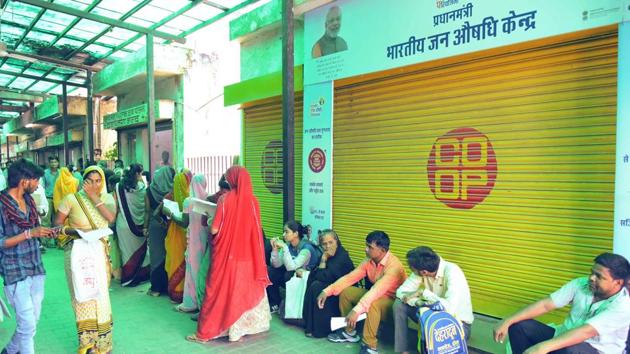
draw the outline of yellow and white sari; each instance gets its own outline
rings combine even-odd
[[[109,295],[109,281],[105,284],[99,284],[99,294],[97,299],[84,302],[78,302],[75,297],[72,280],[71,261],[73,242],[78,237],[74,236],[61,235],[59,240],[64,249],[66,277],[71,296],[72,305],[75,315],[79,341],[78,353],[109,353],[112,349],[112,316]],[[66,222],[68,227],[87,231],[108,227],[108,222],[100,213],[83,190],[76,193],[67,195],[60,204],[59,211],[67,216]],[[115,202],[112,196],[106,193],[104,174],[100,168],[93,166],[84,171],[84,176],[95,170],[99,172],[103,180],[103,190],[101,194],[101,199],[110,211],[116,210]],[[106,255],[106,263],[101,266],[98,271],[106,272],[105,279],[111,279],[111,272],[107,250],[107,239],[103,238],[100,243]]]

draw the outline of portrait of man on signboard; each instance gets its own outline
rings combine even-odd
[[[347,50],[348,48],[346,41],[338,35],[341,27],[341,21],[342,17],[341,10],[338,6],[332,6],[327,12],[325,24],[325,31],[321,38],[312,46],[312,58],[317,58],[331,54]]]

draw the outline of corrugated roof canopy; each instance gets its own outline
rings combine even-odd
[[[6,45],[6,55],[0,57],[0,123],[19,115],[26,105],[23,101],[9,99],[17,95],[62,94],[61,82],[80,85],[69,87],[68,91],[83,90],[80,86],[86,84],[86,72],[78,67],[74,68],[61,64],[68,62],[90,67],[96,70],[145,46],[145,32],[153,32],[156,41],[174,41],[183,42],[187,35],[256,0],[142,0],[0,0],[2,7],[0,33],[0,41]],[[41,56],[55,59],[60,62],[54,63],[41,60]]]

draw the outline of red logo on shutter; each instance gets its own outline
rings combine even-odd
[[[282,142],[279,140],[272,140],[266,145],[262,154],[261,165],[261,174],[264,185],[272,194],[281,194],[283,189],[283,159]]]
[[[495,152],[490,141],[485,135],[473,128],[459,128],[451,131],[437,139],[433,145],[427,165],[429,185],[432,192],[436,198],[451,208],[464,209],[470,209],[482,202],[490,193],[495,185],[497,174],[497,164]]]

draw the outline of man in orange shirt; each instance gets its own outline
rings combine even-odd
[[[360,338],[355,329],[359,315],[367,312],[367,317],[363,332],[363,342],[361,346],[360,354],[378,354],[376,337],[381,319],[392,316],[392,308],[397,288],[406,280],[406,274],[400,260],[394,255],[389,252],[390,239],[384,231],[373,231],[367,235],[365,252],[368,258],[364,261],[354,270],[323,290],[318,297],[318,305],[322,309],[328,296],[340,296],[339,302],[342,315],[346,316],[347,327],[329,335],[328,339],[333,342],[358,342]],[[366,277],[366,283],[373,284],[368,290],[351,286]]]

